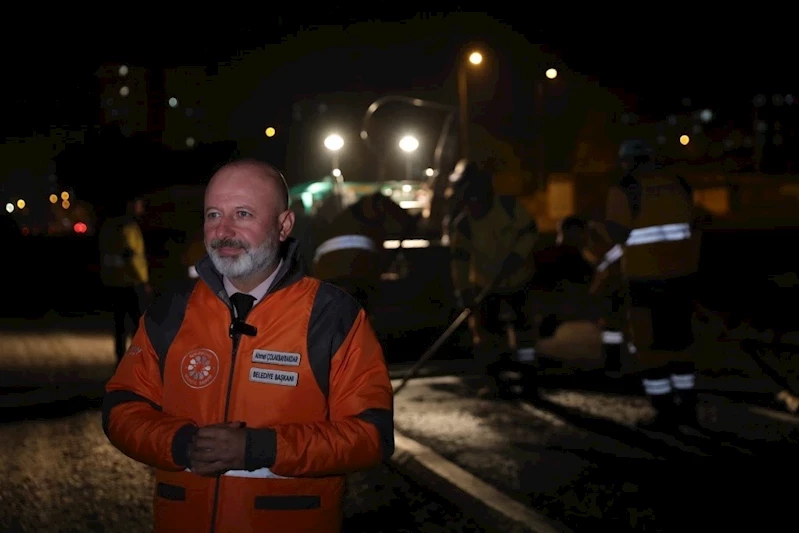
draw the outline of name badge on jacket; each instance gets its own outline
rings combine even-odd
[[[268,364],[286,366],[299,366],[301,358],[300,354],[261,349],[254,349],[252,356],[252,362],[264,364]]]

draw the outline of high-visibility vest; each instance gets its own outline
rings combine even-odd
[[[604,255],[598,266],[598,270],[604,270],[617,261],[621,261],[622,273],[629,279],[667,279],[693,274],[698,270],[701,235],[694,224],[694,206],[690,187],[680,178],[656,171],[638,175],[628,175],[609,191],[606,212],[606,225],[610,234],[621,232],[627,235],[623,242],[616,242]]]

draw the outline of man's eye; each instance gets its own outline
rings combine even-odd
[[[250,215],[248,212],[244,211],[239,211],[238,214],[238,216],[243,217],[249,217]]]
[[[212,212],[213,213],[208,213],[206,214],[206,218],[210,219],[212,218],[216,218],[218,215],[218,213]]]

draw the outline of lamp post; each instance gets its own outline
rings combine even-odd
[[[538,179],[539,187],[542,191],[546,191],[546,170],[545,157],[546,153],[545,146],[545,141],[546,137],[543,129],[545,113],[544,107],[545,93],[545,81],[539,78],[536,82],[536,112],[539,124],[536,129],[538,140]],[[547,80],[553,80],[557,78],[559,72],[554,68],[548,68],[544,73]]]
[[[339,151],[344,147],[344,140],[339,134],[331,134],[326,137],[324,141],[324,146],[332,153],[332,174],[336,177],[336,181],[341,181],[341,174],[339,164]]]
[[[458,61],[458,95],[460,114],[459,120],[460,124],[461,158],[467,158],[469,152],[468,129],[469,118],[468,105],[468,83],[467,70],[470,65],[475,66],[479,65],[484,61],[481,52],[473,51],[464,55]]]
[[[400,139],[399,146],[402,151],[406,153],[406,180],[412,180],[412,154],[419,148],[419,140],[409,134]]]
[[[360,136],[370,150],[379,156],[380,150],[372,142],[372,137],[369,132],[369,128],[372,118],[381,107],[387,104],[401,104],[420,108],[424,108],[444,113],[444,122],[438,137],[434,152],[434,167],[437,176],[441,168],[445,145],[455,121],[456,115],[458,111],[456,107],[432,101],[400,95],[388,95],[375,100],[368,108],[362,120]]]

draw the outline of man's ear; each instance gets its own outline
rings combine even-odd
[[[286,210],[278,216],[279,230],[279,237],[281,242],[283,242],[289,237],[294,226],[295,220],[295,213],[291,210]]]

